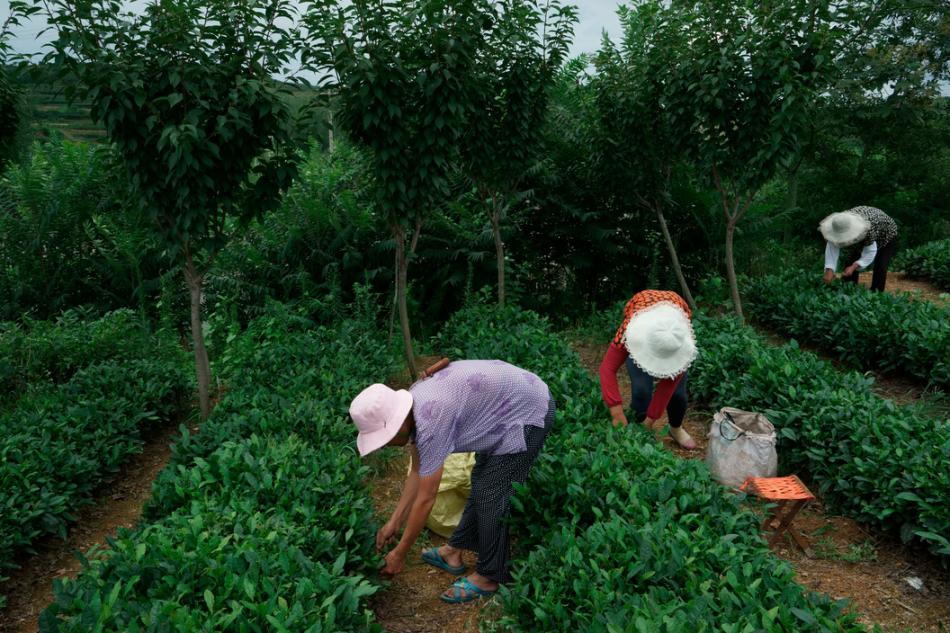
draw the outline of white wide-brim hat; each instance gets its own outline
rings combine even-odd
[[[655,378],[672,378],[684,372],[696,357],[698,352],[690,319],[682,309],[671,302],[664,302],[654,304],[639,311],[632,316],[625,331],[625,345],[633,362],[644,371]]]
[[[412,408],[413,398],[408,390],[394,390],[382,384],[376,383],[364,389],[351,403],[349,413],[358,429],[357,445],[360,455],[364,456],[384,446],[395,437]]]
[[[855,244],[864,239],[870,228],[870,222],[859,214],[849,211],[845,211],[831,214],[821,221],[819,229],[823,236],[827,241],[840,247],[846,247]]]

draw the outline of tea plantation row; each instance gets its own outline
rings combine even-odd
[[[67,311],[55,320],[43,321],[31,321],[27,319],[22,323],[0,322],[0,404],[14,400],[26,390],[40,388],[51,383],[56,384],[66,381],[78,370],[90,364],[116,359],[168,357],[180,352],[172,337],[152,336],[144,326],[139,316],[131,310],[121,309],[99,318],[89,318],[78,310]]]
[[[157,420],[174,420],[182,410],[191,388],[185,353],[175,345],[163,345],[148,334],[130,312],[117,312],[98,320],[82,320],[72,313],[55,322],[33,322],[27,329],[4,323],[0,330],[0,401],[7,400],[8,407],[0,413],[0,576],[13,565],[16,555],[26,552],[41,537],[55,534],[63,537],[76,509],[88,502],[93,489],[114,472],[127,457],[141,450],[141,433]]]
[[[93,365],[79,371],[65,384],[20,400],[14,411],[0,415],[0,570],[11,562],[14,555],[45,535],[56,534],[63,536],[74,511],[87,501],[94,487],[107,478],[130,455],[140,450],[142,429],[157,420],[174,419],[191,387],[185,363],[135,360],[126,362],[114,361]]]
[[[552,389],[558,404],[557,422],[526,484],[517,490],[513,521],[522,553],[514,571],[515,582],[500,591],[503,613],[496,627],[512,631],[748,631],[771,630],[804,631],[858,631],[865,630],[829,598],[805,591],[794,580],[791,568],[771,555],[761,540],[756,517],[740,507],[740,499],[713,482],[702,462],[680,460],[638,427],[614,429],[600,399],[599,390],[575,356],[545,320],[530,312],[477,306],[456,314],[441,332],[441,349],[453,358],[500,358],[537,372]]]
[[[943,290],[950,292],[950,239],[931,242],[913,249],[899,251],[892,267],[903,271],[908,277],[926,279],[931,281]]]
[[[765,412],[778,429],[780,468],[785,472],[796,472],[817,483],[826,506],[899,535],[906,541],[919,539],[938,555],[950,559],[950,468],[950,421],[931,419],[913,407],[901,406],[873,394],[870,379],[857,372],[844,372],[793,344],[773,348],[750,328],[728,318],[697,317],[694,324],[701,352],[690,373],[691,396],[719,407],[725,405]]]
[[[950,310],[926,301],[913,301],[888,293],[878,293],[853,284],[826,286],[812,274],[796,271],[752,279],[746,287],[746,303],[753,319],[786,335],[818,346],[855,368],[902,372],[915,376],[925,382],[944,388],[950,387]]]
[[[358,320],[319,327],[303,314],[273,306],[233,340],[214,367],[228,389],[199,434],[184,437],[175,447],[172,463],[160,474],[142,524],[133,530],[122,530],[110,544],[111,550],[89,560],[78,578],[55,584],[55,602],[41,616],[40,631],[133,633],[166,631],[315,632],[379,630],[365,602],[379,587],[370,577],[376,566],[373,511],[362,482],[367,472],[355,452],[353,428],[345,412],[354,392],[387,374],[389,355],[369,326]]]

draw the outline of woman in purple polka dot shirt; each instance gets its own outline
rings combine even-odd
[[[450,603],[468,602],[495,592],[500,584],[509,580],[509,538],[505,520],[510,512],[513,483],[525,481],[555,418],[555,406],[547,385],[533,373],[498,360],[469,360],[453,362],[430,378],[416,383],[408,390],[395,391],[379,383],[363,390],[352,402],[349,412],[359,431],[357,443],[361,456],[385,446],[410,446],[411,468],[395,511],[377,534],[377,548],[382,549],[403,530],[400,540],[385,557],[384,573],[390,575],[402,572],[408,552],[422,530],[436,498],[446,458],[452,453],[476,452],[470,496],[459,525],[446,545],[422,552],[423,561],[459,577],[440,597]],[[476,569],[466,576],[461,556],[462,549],[478,552]]]

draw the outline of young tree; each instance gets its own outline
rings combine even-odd
[[[678,135],[688,141],[687,148],[692,161],[713,184],[719,194],[725,221],[725,265],[736,315],[743,317],[733,255],[736,226],[748,210],[762,185],[796,154],[808,110],[822,86],[822,77],[832,49],[834,17],[829,0],[790,0],[783,2],[761,2],[757,0],[739,0],[735,2],[691,2],[673,5],[685,30],[675,69],[670,75],[670,107]]]
[[[494,17],[488,0],[407,0],[402,2],[358,0],[340,6],[332,0],[313,0],[306,3],[309,35],[314,44],[303,58],[306,65],[316,70],[330,66],[336,75],[338,106],[336,123],[354,139],[371,150],[377,206],[395,241],[397,302],[407,364],[414,380],[416,375],[406,297],[408,260],[406,252],[408,232],[417,233],[427,213],[447,199],[449,177],[458,160],[460,139],[475,102],[475,62]]]
[[[495,18],[485,46],[480,49],[476,62],[477,76],[476,102],[469,117],[463,142],[463,172],[473,181],[480,200],[486,204],[496,250],[498,305],[505,306],[505,252],[501,224],[525,173],[536,160],[548,99],[549,86],[567,53],[577,16],[576,7],[563,5],[557,0],[545,0],[543,4],[537,0],[504,0],[497,3]]]
[[[694,311],[696,306],[683,272],[664,212],[671,200],[670,189],[671,174],[675,165],[685,159],[685,142],[677,133],[670,108],[668,79],[679,56],[687,47],[682,37],[684,31],[677,12],[665,9],[659,1],[649,1],[631,8],[620,6],[619,13],[624,32],[619,48],[607,39],[596,59],[597,74],[595,80],[600,137],[596,150],[600,173],[610,180],[604,188],[616,197],[616,206],[622,208],[631,201],[656,217],[684,298]]]
[[[293,121],[284,86],[274,79],[287,71],[293,55],[293,2],[286,0],[152,0],[140,14],[124,10],[117,0],[45,0],[47,18],[57,34],[46,62],[55,62],[65,75],[76,80],[67,96],[89,99],[93,118],[101,122],[126,167],[134,192],[171,257],[181,266],[190,296],[192,333],[202,418],[210,414],[210,368],[202,330],[202,285],[217,253],[245,223],[276,204],[295,174],[297,155]]]
[[[20,96],[19,92],[10,81],[9,69],[15,57],[8,41],[14,27],[20,26],[20,17],[28,16],[33,12],[32,8],[20,0],[12,0],[10,4],[10,12],[0,25],[0,166],[15,154],[16,141],[21,123]]]

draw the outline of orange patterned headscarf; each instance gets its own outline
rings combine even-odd
[[[691,312],[686,302],[676,292],[661,290],[644,290],[634,295],[625,305],[623,322],[618,329],[612,342],[618,346],[623,346],[626,329],[632,316],[643,309],[661,302],[670,302],[679,307],[686,313],[687,317],[691,319]]]

